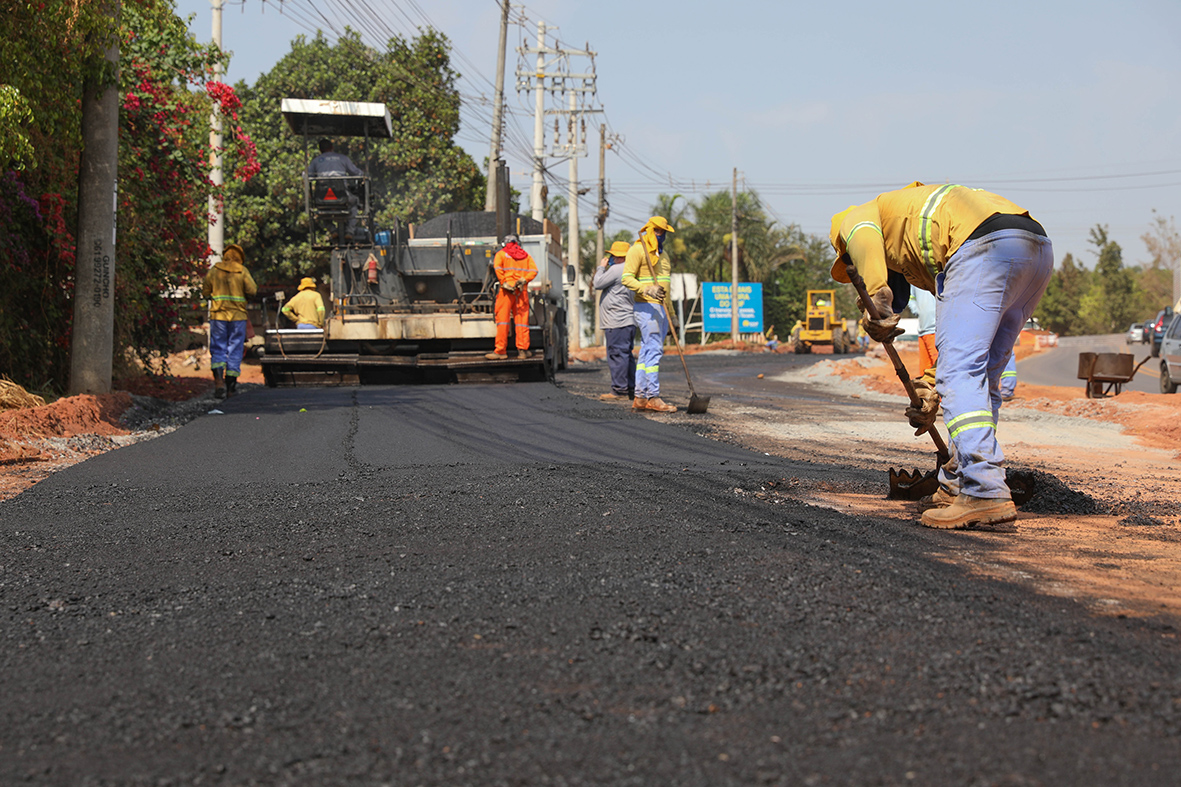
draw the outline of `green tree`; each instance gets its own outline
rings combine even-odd
[[[1120,332],[1140,313],[1142,300],[1132,271],[1124,267],[1121,247],[1109,237],[1106,226],[1096,225],[1090,232],[1090,241],[1096,248],[1097,262],[1088,290],[1080,300],[1079,313],[1083,329],[1089,334],[1100,334]]]
[[[1090,272],[1076,264],[1072,255],[1068,252],[1064,257],[1060,266],[1052,275],[1045,294],[1035,309],[1034,315],[1043,327],[1065,336],[1085,334],[1085,330],[1080,315],[1080,307],[1083,296],[1087,293],[1090,285]]]
[[[305,153],[302,139],[291,133],[281,117],[280,106],[283,97],[382,103],[390,110],[393,132],[391,140],[371,140],[368,159],[376,227],[391,227],[396,220],[415,224],[445,212],[482,209],[486,181],[475,163],[453,140],[459,128],[459,95],[455,85],[458,75],[450,66],[450,44],[443,34],[428,29],[412,40],[393,37],[384,52],[365,46],[356,32],[349,29],[332,45],[320,34],[309,41],[301,35],[292,42],[292,50],[252,86],[238,85],[243,98],[243,122],[252,132],[265,167],[258,179],[230,188],[226,213],[228,235],[245,247],[251,267],[262,280],[286,280],[324,270],[326,255],[315,255],[309,245],[301,175],[311,154]],[[365,152],[360,139],[339,139],[336,147],[362,166]]]
[[[68,367],[77,190],[81,86],[113,24],[98,3],[46,0],[38,3],[12,3],[0,17],[0,62],[6,62],[5,78],[34,120],[26,125],[14,122],[17,112],[0,121],[0,139],[22,138],[28,145],[24,154],[7,154],[3,166],[27,165],[0,178],[0,251],[9,263],[0,267],[0,370],[24,385],[51,392],[64,388]],[[207,150],[210,66],[221,54],[195,42],[175,14],[172,0],[136,0],[122,4],[119,85],[121,94],[115,324],[117,362],[128,348],[145,360],[168,348],[176,326],[175,299],[167,296],[196,273],[193,260],[204,256],[207,221],[204,205],[211,190],[204,170]],[[230,144],[248,169],[251,160],[246,142],[235,138]],[[227,87],[217,97],[224,105],[234,97]]]

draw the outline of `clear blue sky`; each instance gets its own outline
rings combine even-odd
[[[694,196],[729,187],[733,167],[779,220],[826,237],[831,214],[913,181],[952,182],[996,191],[1028,209],[1049,230],[1058,261],[1068,252],[1090,266],[1089,228],[1106,223],[1129,265],[1148,261],[1140,236],[1148,230],[1153,211],[1181,219],[1181,2],[1170,0],[895,3],[784,3],[759,0],[652,2],[648,0],[535,0],[513,9],[506,80],[510,129],[505,148],[514,187],[529,195],[533,97],[515,91],[516,46],[536,40],[537,21],[545,21],[565,47],[597,51],[598,97],[611,131],[624,138],[606,160],[612,230],[638,228],[658,192]],[[488,155],[499,4],[492,0],[253,0],[226,0],[222,44],[233,53],[227,80],[252,82],[287,52],[292,37],[353,26],[369,44],[382,45],[391,33],[407,36],[429,23],[451,38],[465,106],[459,141],[479,163]],[[588,121],[589,156],[579,161],[581,186],[593,189],[580,201],[583,230],[593,212],[598,163],[597,120]],[[196,14],[190,28],[201,41],[211,39],[210,0],[176,0],[180,15]],[[551,162],[550,194],[566,194],[567,163]],[[357,19],[344,9],[372,9],[373,15]]]

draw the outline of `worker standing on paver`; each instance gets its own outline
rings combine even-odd
[[[315,280],[310,277],[304,277],[299,285],[297,294],[282,307],[281,312],[293,322],[299,330],[316,330],[323,329],[325,322],[325,308],[322,296],[317,290]]]
[[[641,346],[636,368],[633,408],[637,410],[652,410],[658,412],[674,412],[676,407],[662,401],[659,396],[659,364],[663,354],[663,344],[669,329],[668,302],[671,277],[671,264],[666,245],[666,234],[675,231],[664,216],[654,216],[640,229],[640,238],[627,251],[621,283],[635,294],[634,310],[636,325],[640,332]]]
[[[511,234],[506,236],[504,247],[494,256],[493,267],[500,286],[495,302],[496,337],[494,351],[485,355],[488,360],[507,360],[508,331],[510,323],[514,325],[516,346],[519,358],[526,359],[530,358],[529,313],[528,284],[539,274],[534,260],[519,244],[518,236]]]
[[[245,266],[244,252],[238,244],[230,244],[225,247],[221,260],[214,264],[204,279],[202,289],[203,297],[209,298],[209,342],[211,357],[211,368],[215,384],[215,397],[221,399],[235,394],[242,360],[247,328],[247,298],[257,293],[257,286]]]
[[[845,260],[854,263],[880,316],[862,321],[871,338],[885,342],[899,334],[898,315],[907,302],[911,285],[937,294],[936,328],[937,366],[914,384],[923,406],[906,408],[911,424],[919,429],[932,428],[941,402],[952,445],[953,461],[939,472],[940,488],[932,497],[920,520],[928,527],[947,528],[1012,521],[1017,516],[1003,468],[1003,454],[994,436],[1001,400],[999,379],[1021,330],[1044,293],[1053,269],[1053,248],[1043,228],[1024,209],[996,194],[952,184],[929,186],[917,182],[901,190],[884,193],[862,206],[853,206],[832,217],[830,240],[838,256],[831,273],[836,280],[849,283]]]
[[[606,357],[611,379],[611,392],[599,396],[602,401],[627,402],[634,396],[636,376],[636,361],[633,351],[635,332],[634,295],[622,282],[625,260],[631,245],[624,241],[618,241],[612,244],[609,252],[599,264],[592,279],[593,286],[602,292],[600,302],[600,325],[603,331],[606,347]]]

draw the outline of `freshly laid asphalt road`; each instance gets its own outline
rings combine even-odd
[[[1181,657],[1172,621],[1092,617],[1081,605],[978,576],[934,556],[962,537],[891,518],[857,518],[756,493],[772,484],[819,478],[885,489],[881,475],[833,464],[793,464],[698,437],[688,416],[652,419],[539,385],[252,390],[171,434],[98,456],[0,504],[0,784],[123,785],[322,785],[1177,784],[1181,767]]]

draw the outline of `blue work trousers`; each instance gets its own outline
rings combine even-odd
[[[603,329],[606,347],[606,356],[611,378],[612,392],[618,395],[627,396],[633,394],[636,376],[637,363],[632,351],[634,343],[635,326]]]
[[[951,258],[937,278],[938,289],[936,343],[938,354],[936,387],[942,399],[944,421],[950,436],[957,469],[940,471],[940,480],[947,489],[979,498],[1010,498],[1003,467],[1004,458],[995,435],[1001,400],[1000,377],[1023,327],[1044,293],[1053,270],[1053,251],[1049,239],[1023,230],[1001,230],[965,243]]]
[[[636,302],[634,309],[635,321],[640,333],[641,341],[639,356],[636,366],[634,395],[638,398],[650,399],[659,397],[659,365],[663,355],[663,345],[669,326],[667,317],[661,305],[644,302]]]
[[[243,320],[228,321],[224,320],[210,320],[210,339],[211,369],[225,369],[226,377],[236,377],[240,375],[240,369],[244,348],[247,321]]]
[[[1013,396],[1017,382],[1016,359],[1015,353],[1012,353],[1001,375],[999,385],[999,389],[1002,399],[1007,400]]]

